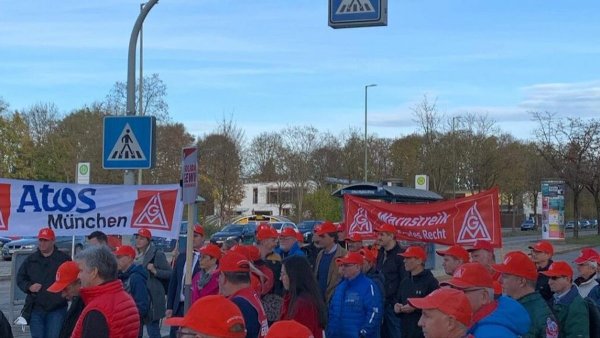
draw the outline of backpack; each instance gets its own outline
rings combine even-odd
[[[590,337],[600,337],[600,312],[597,307],[594,301],[590,297],[585,297],[584,302],[586,305],[588,311],[589,323],[589,331]]]

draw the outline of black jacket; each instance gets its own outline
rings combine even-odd
[[[11,326],[9,322],[2,311],[0,311],[0,337],[7,338],[13,338],[13,335]]]
[[[79,297],[74,297],[64,319],[59,336],[59,338],[70,338],[72,334],[74,328],[84,307],[83,300]]]
[[[45,311],[50,311],[67,306],[67,301],[62,297],[60,293],[50,293],[46,289],[55,282],[55,277],[59,266],[64,262],[70,260],[68,255],[60,251],[55,247],[53,252],[49,257],[44,257],[39,250],[39,249],[27,257],[19,269],[17,276],[17,284],[21,290],[27,294],[25,307],[31,304],[33,310],[38,309]],[[31,293],[28,288],[35,283],[43,285],[40,291],[36,293]]]
[[[365,275],[369,278],[378,286],[381,293],[381,299],[384,300],[384,296],[383,294],[385,289],[384,284],[385,286],[385,279],[382,273],[376,270],[373,266],[370,270],[365,273]]]
[[[552,260],[549,260],[548,265],[544,268],[538,269],[538,278],[537,278],[535,290],[539,292],[542,297],[551,305],[553,301],[553,292],[551,291],[548,283],[549,277],[540,272],[547,271],[549,267],[553,262]]]
[[[379,252],[377,260],[377,271],[379,271],[383,274],[385,282],[385,293],[384,297],[386,305],[393,305],[398,302],[397,297],[398,290],[401,280],[408,274],[405,270],[403,257],[398,255],[399,253],[404,252],[397,243],[391,250],[387,251],[383,247],[379,249]]]
[[[420,273],[413,276],[409,274],[400,284],[397,298],[399,299],[399,303],[406,305],[408,298],[423,298],[438,288],[439,286],[438,280],[434,277],[430,270],[426,269]],[[402,338],[419,338],[423,337],[423,330],[418,326],[418,322],[421,316],[421,310],[416,310],[411,313],[403,313],[399,314],[401,321]]]

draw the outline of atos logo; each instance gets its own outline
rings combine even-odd
[[[37,192],[34,185],[29,185],[25,184],[23,187],[23,192],[21,196],[18,208],[15,210],[19,213],[25,213],[27,208],[31,208],[31,212],[52,212],[56,211],[65,212],[70,212],[75,211],[79,213],[84,213],[96,209],[96,202],[90,197],[96,195],[96,189],[90,188],[81,189],[78,193],[71,189],[66,187],[56,190],[50,187],[50,184],[44,184]]]
[[[133,228],[146,228],[169,231],[172,227],[178,192],[177,190],[163,190],[159,191],[147,190],[139,190],[137,198],[135,202],[131,226]]]
[[[11,194],[10,196],[11,188],[11,184],[0,184],[0,230],[8,230],[9,221],[11,204]]]

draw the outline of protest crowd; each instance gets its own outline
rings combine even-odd
[[[501,262],[496,262],[493,245],[480,239],[467,248],[456,244],[435,252],[443,259],[443,268],[448,277],[439,282],[425,266],[427,259],[426,251],[419,245],[400,246],[394,226],[387,224],[375,229],[377,240],[368,243],[357,233],[342,239],[344,231],[330,221],[316,225],[311,243],[303,243],[302,235],[290,227],[278,231],[265,222],[256,227],[256,244],[229,243],[221,246],[207,242],[202,225],[193,226],[192,270],[187,272],[186,253],[180,253],[169,262],[165,253],[153,246],[151,229],[142,228],[135,235],[135,245],[110,246],[104,233],[95,231],[87,236],[89,245],[72,259],[55,248],[55,233],[48,227],[38,233],[39,247],[22,263],[17,276],[18,287],[28,295],[21,316],[26,320],[33,338],[141,338],[144,332],[151,338],[161,337],[161,326],[170,326],[170,337],[218,337],[347,338],[370,337],[384,338],[539,337],[600,337],[600,287],[597,272],[600,255],[591,248],[582,249],[576,261],[577,271],[573,271],[569,262],[553,260],[554,248],[549,241],[540,241],[520,251],[507,252]],[[190,308],[185,312],[184,282],[191,273]],[[9,338],[10,327],[0,329]]]

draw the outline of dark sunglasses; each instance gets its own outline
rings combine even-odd
[[[566,276],[553,276],[549,277],[549,279],[554,280],[556,280],[562,278],[566,278]]]

